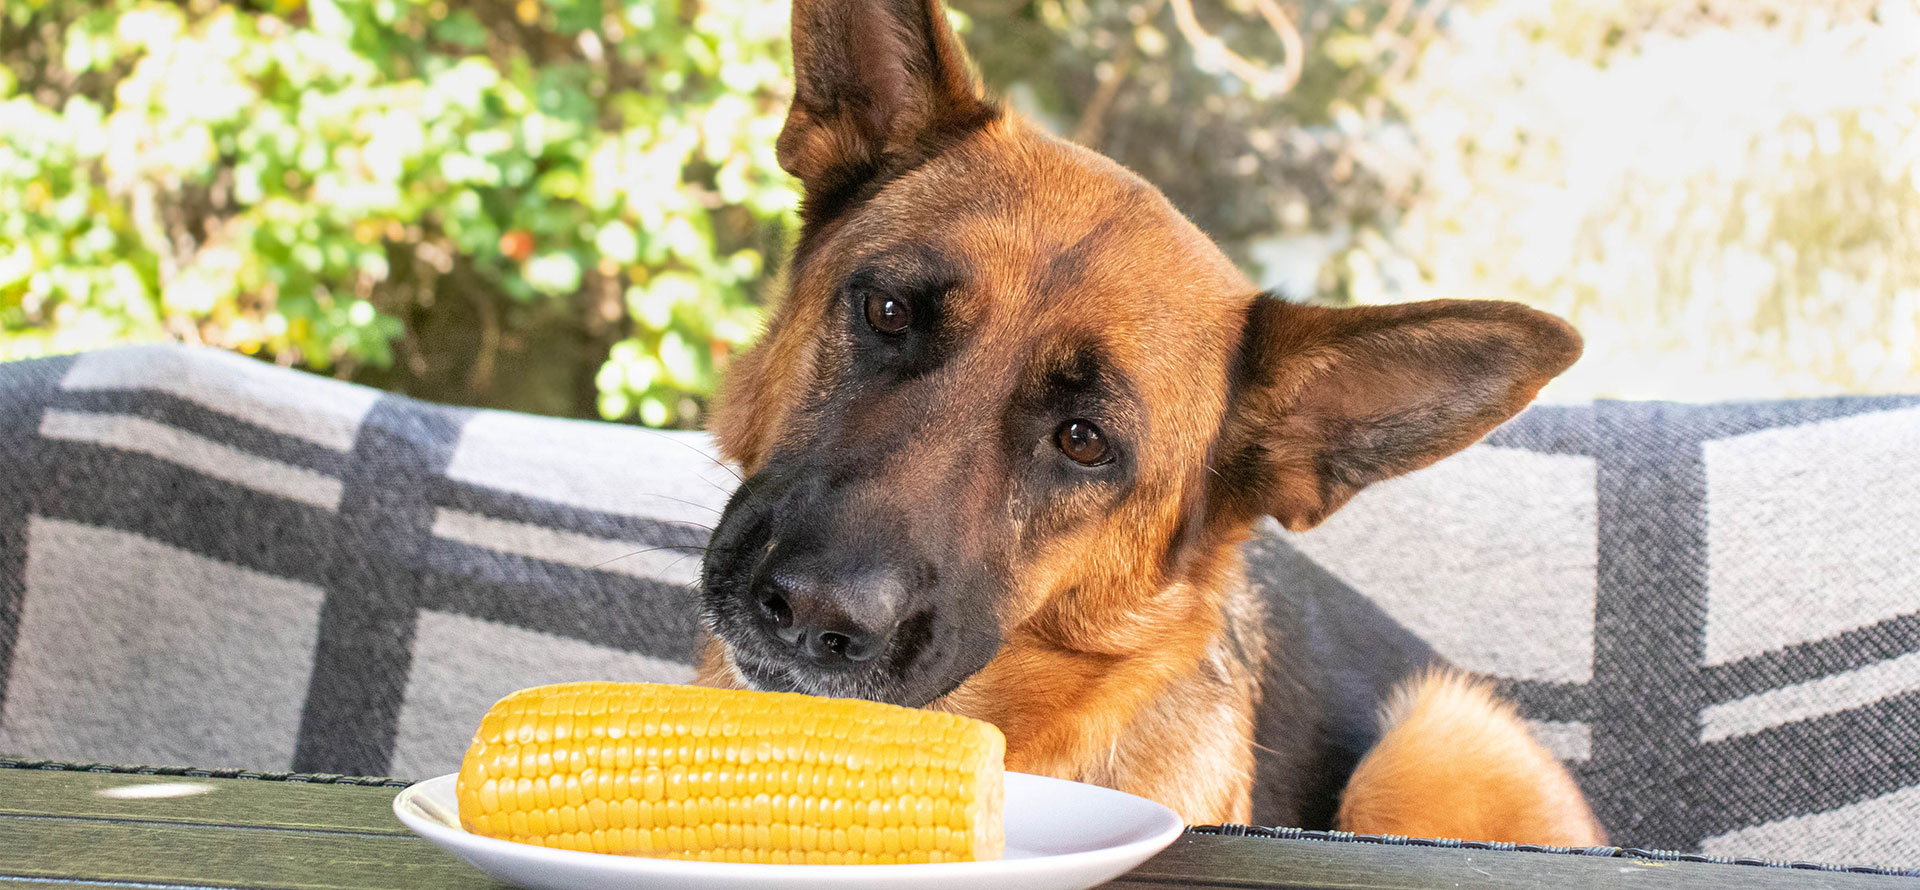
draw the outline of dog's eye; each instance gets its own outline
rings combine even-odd
[[[1079,464],[1091,466],[1103,463],[1108,459],[1109,449],[1103,434],[1097,426],[1085,420],[1074,419],[1061,424],[1056,433],[1056,443],[1063,453]]]
[[[907,329],[912,323],[912,313],[909,304],[902,300],[874,291],[866,297],[865,310],[867,320],[875,330],[885,334],[897,334]]]

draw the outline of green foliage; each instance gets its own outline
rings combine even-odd
[[[0,359],[162,336],[232,348],[443,401],[694,426],[729,352],[753,335],[792,219],[793,190],[771,155],[785,103],[787,0],[270,0],[225,7],[205,0],[5,0],[0,26]],[[1514,299],[1570,316],[1588,335],[1588,357],[1555,386],[1561,396],[1759,397],[1920,387],[1920,0],[1190,0],[1154,0],[958,0],[984,80],[1041,123],[1113,156],[1156,184],[1265,287],[1336,304],[1453,296]],[[1285,69],[1290,28],[1302,45],[1297,83],[1282,91],[1231,72],[1220,47],[1253,64]],[[1260,12],[1278,8],[1289,28],[1272,27]]]
[[[795,198],[771,151],[785,105],[786,3],[781,0],[517,0],[280,0],[241,7],[128,0],[17,0],[0,11],[0,55],[9,71],[0,92],[0,358],[91,348],[121,340],[173,336],[400,385],[429,381],[434,363],[458,362],[457,386],[422,394],[485,403],[513,402],[499,368],[540,362],[540,351],[588,344],[602,356],[594,377],[599,414],[657,425],[694,423],[728,351],[756,332],[759,300]],[[448,359],[426,341],[437,313],[479,331],[474,352]]]

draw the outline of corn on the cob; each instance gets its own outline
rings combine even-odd
[[[801,864],[881,864],[992,859],[1001,856],[1004,737],[992,725],[965,717],[862,701],[654,684],[586,682],[532,688],[509,695],[488,712],[464,760],[456,785],[460,819],[466,830],[493,837],[565,849],[707,861]]]

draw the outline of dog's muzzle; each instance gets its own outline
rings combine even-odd
[[[971,563],[919,546],[901,511],[849,496],[847,486],[828,486],[828,473],[807,468],[757,474],[738,489],[718,524],[702,567],[702,595],[708,626],[722,642],[735,676],[753,688],[882,701],[918,707],[948,693],[990,660],[999,648],[999,631],[994,614],[993,579]]]

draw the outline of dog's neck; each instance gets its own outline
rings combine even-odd
[[[1245,534],[1219,539],[1186,563],[1186,573],[1145,598],[1137,597],[1125,616],[1103,615],[1098,622],[1075,622],[1070,611],[1046,609],[1012,632],[999,657],[933,706],[990,721],[1007,734],[1007,769],[1093,782],[1176,803],[1187,820],[1223,821],[1248,818],[1253,773],[1250,719],[1265,647],[1259,601],[1248,590],[1240,547]],[[1195,716],[1209,713],[1218,719],[1196,721]]]

